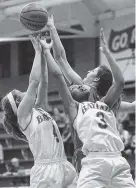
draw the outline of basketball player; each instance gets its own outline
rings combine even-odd
[[[124,87],[124,79],[120,70],[114,61],[110,61],[109,64],[110,64],[115,82],[108,91],[102,102],[98,101],[94,103],[92,102],[85,102],[79,103],[73,99],[65,81],[62,73],[59,67],[56,63],[49,51],[45,51],[48,66],[51,71],[55,77],[57,82],[58,88],[62,98],[66,112],[68,113],[70,118],[73,125],[77,132],[79,137],[83,144],[82,150],[86,157],[82,160],[82,168],[79,177],[78,181],[77,188],[105,188],[105,187],[134,188],[135,186],[132,177],[130,173],[130,167],[125,159],[121,155],[121,151],[125,148],[117,130],[115,116],[112,110],[112,108],[118,100],[122,91]],[[89,89],[87,86],[77,91],[79,95],[86,95],[87,90],[89,93]],[[42,40],[41,41],[42,46],[46,49],[46,42]]]
[[[31,37],[32,42],[35,50],[35,57],[29,79],[29,86],[24,96],[20,91],[16,90],[12,91],[3,98],[2,103],[3,109],[5,113],[4,121],[4,125],[7,132],[17,139],[23,139],[27,140],[32,153],[34,158],[34,165],[31,170],[30,179],[30,188],[76,188],[76,172],[72,164],[67,161],[64,150],[63,142],[58,128],[55,122],[51,116],[46,112],[47,108],[48,77],[47,67],[46,60],[43,53],[41,54],[42,49],[39,41],[39,37]],[[52,46],[52,43],[46,45],[46,50],[49,51]],[[38,88],[38,94],[36,93]]]
[[[65,77],[71,86],[72,90],[76,89],[79,87],[86,85],[90,86],[90,101],[93,102],[100,99],[101,97],[105,96],[106,92],[108,89],[112,84],[112,78],[111,71],[105,66],[100,66],[93,70],[89,71],[88,72],[85,78],[82,81],[82,78],[72,69],[67,60],[65,50],[62,44],[56,29],[54,22],[54,17],[52,14],[51,17],[48,18],[48,21],[47,26],[50,32],[51,37],[54,43],[53,48],[53,54],[55,58],[55,59],[62,71]],[[135,107],[135,102],[131,103],[121,101],[120,108],[119,110],[125,112],[133,112]],[[108,61],[111,61],[112,58],[108,49],[107,43],[104,36],[104,33],[101,34],[103,35],[100,35],[101,42],[104,47],[105,50],[103,51],[102,49],[104,48],[100,48],[102,51],[105,54]],[[76,97],[78,102],[83,100],[83,97],[81,97],[81,100],[77,95]],[[99,84],[98,82],[101,80],[101,81]],[[106,85],[105,83],[106,81]]]
[[[49,17],[47,26],[50,32],[51,37],[54,43],[53,48],[53,52],[55,59],[62,71],[65,77],[71,86],[71,91],[73,94],[73,98],[79,102],[81,102],[85,101],[88,97],[89,94],[89,101],[94,102],[95,102],[101,98],[106,95],[106,92],[111,85],[112,83],[112,75],[110,70],[105,66],[100,66],[92,71],[88,71],[87,77],[82,80],[80,76],[72,69],[67,60],[65,50],[62,44],[56,29],[54,22],[54,16],[52,15],[53,16]],[[75,151],[74,152],[73,163],[78,173],[81,169],[81,160],[84,156],[81,150],[82,146],[82,143],[78,137],[76,130],[71,127],[71,132],[73,140],[74,146]],[[120,105],[116,106],[116,104],[113,109],[116,114],[118,110],[119,110],[123,112],[134,112],[135,110],[135,102],[131,103],[126,103],[128,102],[121,101]],[[90,86],[90,95],[87,91],[86,97],[85,95],[78,95],[76,91],[82,89],[84,85]],[[107,46],[106,41],[103,34],[101,38],[102,44],[103,44]],[[106,56],[109,61],[111,61],[110,53],[108,49],[106,54]]]

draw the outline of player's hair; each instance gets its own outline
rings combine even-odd
[[[100,65],[98,70],[97,77],[101,78],[100,79],[98,82],[97,88],[97,92],[100,97],[101,97],[105,96],[107,92],[112,85],[113,81],[112,73],[108,67],[104,65]]]
[[[111,71],[110,70],[107,66],[103,65],[100,65],[98,71],[98,72],[96,77],[100,78],[96,87],[96,92],[91,86],[90,89],[90,93],[89,91],[85,93],[79,93],[81,94],[77,93],[71,91],[71,96],[72,94],[73,99],[79,102],[89,101],[91,102],[95,102],[100,99],[98,98],[100,97],[104,97],[109,89],[112,85],[113,80]]]
[[[19,105],[19,103],[17,101],[19,96],[17,95],[15,90],[13,90],[3,98],[1,102],[2,104],[2,108],[5,114],[4,117],[4,122],[3,126],[6,131],[8,134],[13,135],[11,136],[17,140],[22,140],[26,141],[26,137],[25,136],[21,131],[19,127],[19,125],[17,121],[17,109]]]

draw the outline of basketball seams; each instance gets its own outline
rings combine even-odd
[[[26,11],[24,12],[23,9],[21,13],[24,13],[35,12],[33,11],[37,12],[40,11],[38,12],[42,12],[48,15],[48,12],[41,10],[34,10]]]
[[[46,24],[46,21],[42,22],[30,20],[31,19],[26,18],[21,15],[20,17],[31,22],[42,23]]]
[[[40,6],[41,7],[34,5],[36,4],[31,3],[33,4],[30,4],[25,7],[24,8],[21,12],[20,15],[20,20],[25,27],[30,30],[35,31],[42,30],[40,29],[44,28],[48,21],[48,14],[47,10]]]
[[[30,28],[23,22],[23,18],[22,20],[20,16],[21,23],[28,29],[34,31],[38,31],[39,29],[36,30],[32,28]]]

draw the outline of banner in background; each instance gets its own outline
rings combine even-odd
[[[114,30],[111,30],[109,38],[109,48],[111,52],[116,53],[123,51],[130,48],[135,47],[135,26],[131,26],[133,27],[129,27],[120,31],[117,31],[113,29]]]
[[[108,46],[114,58],[115,58],[118,65],[122,71],[123,75],[125,79],[126,83],[130,83],[134,82],[135,78],[135,59],[134,55],[135,41],[135,27],[134,22],[135,24],[134,15],[126,15],[128,16],[124,16],[117,18],[116,18],[113,20],[104,21],[101,23],[101,27],[103,27],[105,36],[108,43]],[[105,56],[101,53],[100,55],[101,59],[100,57],[101,64],[106,64],[108,67],[109,65]]]

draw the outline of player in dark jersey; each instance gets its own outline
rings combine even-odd
[[[55,16],[51,15],[48,20],[47,26],[50,32],[51,37],[54,43],[53,46],[53,53],[55,60],[61,69],[62,72],[65,77],[70,85],[73,91],[72,96],[73,96],[75,97],[77,101],[82,101],[86,100],[80,95],[79,99],[77,94],[74,95],[74,90],[83,90],[85,86],[89,86],[90,90],[89,99],[88,98],[88,92],[86,92],[86,97],[88,101],[94,102],[102,98],[106,93],[108,89],[112,84],[113,83],[112,76],[110,69],[103,65],[101,65],[98,67],[92,70],[88,71],[86,77],[83,79],[72,69],[67,60],[66,53],[58,34],[54,22],[54,17]],[[103,33],[100,37],[102,43],[102,47],[100,48],[105,55],[108,61],[114,60],[111,55],[109,50],[108,49],[107,43],[105,39],[104,34]],[[128,111],[130,112],[135,110],[135,102],[131,103],[121,101],[119,108],[120,111],[124,111],[124,112]]]
[[[82,81],[82,79],[70,66],[67,60],[65,50],[62,44],[54,24],[54,21],[53,14],[49,19],[47,26],[49,27],[51,37],[54,42],[53,48],[53,52],[55,59],[62,71],[65,77],[71,86],[70,87],[70,91],[71,89],[72,96],[76,101],[81,102],[87,100],[92,101],[90,102],[95,102],[99,100],[104,96],[105,96],[106,92],[108,89],[112,84],[112,74],[110,70],[105,66],[102,65],[95,69],[88,72],[86,76]],[[81,151],[82,144],[80,140],[77,135],[76,131],[71,126],[71,131],[74,145],[74,149],[75,149],[73,161],[78,172],[79,170],[80,172],[81,164],[81,159],[82,159],[84,155]],[[114,105],[113,109],[115,113],[116,114],[118,110],[125,111],[134,111],[135,107],[135,103],[129,103],[122,101],[119,100],[118,105]],[[85,90],[85,86],[89,86],[89,89],[90,93],[87,91],[85,96],[85,93],[79,95],[79,90]],[[109,62],[112,58],[109,51],[104,52],[102,47],[101,49],[105,54]],[[105,42],[104,36],[101,37],[103,46],[103,48],[106,44],[106,40]]]
[[[122,75],[121,71],[114,61],[109,61],[110,66],[112,70],[114,79],[115,80],[113,84],[107,92],[106,96],[102,100],[102,102],[98,101],[93,103],[91,102],[78,102],[73,99],[71,93],[68,88],[63,75],[59,67],[53,58],[50,52],[46,51],[45,54],[48,66],[50,70],[56,78],[57,85],[63,101],[64,107],[70,118],[71,122],[73,122],[74,127],[77,131],[84,145],[83,144],[82,150],[86,156],[83,160],[81,172],[77,183],[77,187],[84,188],[105,187],[110,186],[124,188],[132,187],[134,188],[135,186],[130,173],[130,168],[126,160],[121,156],[120,151],[122,151],[124,147],[117,130],[115,116],[111,108],[118,102],[118,100],[124,87],[124,79]],[[78,92],[86,95],[87,91],[90,92],[88,86],[79,88]],[[46,41],[41,40],[41,45],[46,49]],[[97,156],[97,160],[92,160],[96,158]],[[101,34],[103,34],[102,31],[101,29]],[[103,117],[103,112],[105,114]]]
[[[82,167],[79,178],[77,183],[77,187],[87,188],[94,187],[105,187],[109,186],[126,188],[131,187],[135,187],[130,172],[130,168],[126,160],[121,156],[120,151],[122,151],[124,147],[117,130],[115,116],[112,109],[118,100],[124,87],[124,79],[122,75],[121,71],[117,65],[114,60],[109,62],[111,68],[113,73],[114,80],[115,80],[113,84],[107,92],[106,96],[102,100],[103,102],[98,101],[94,103],[90,102],[78,102],[73,99],[69,90],[66,83],[62,73],[59,67],[56,63],[49,51],[46,51],[45,54],[47,61],[48,66],[50,70],[56,78],[57,85],[63,101],[65,109],[68,114],[70,118],[71,122],[73,122],[74,127],[77,131],[84,145],[83,144],[82,150],[86,156],[83,160]],[[78,88],[78,94],[86,95],[87,91],[90,91],[87,86],[82,88]],[[44,48],[45,41],[40,41]],[[99,159],[93,161],[93,156]],[[94,110],[88,110],[92,108]],[[101,34],[103,34],[102,31],[101,29]],[[105,114],[103,117],[103,112]],[[103,145],[105,147],[100,147]],[[108,158],[111,156],[111,159]]]

